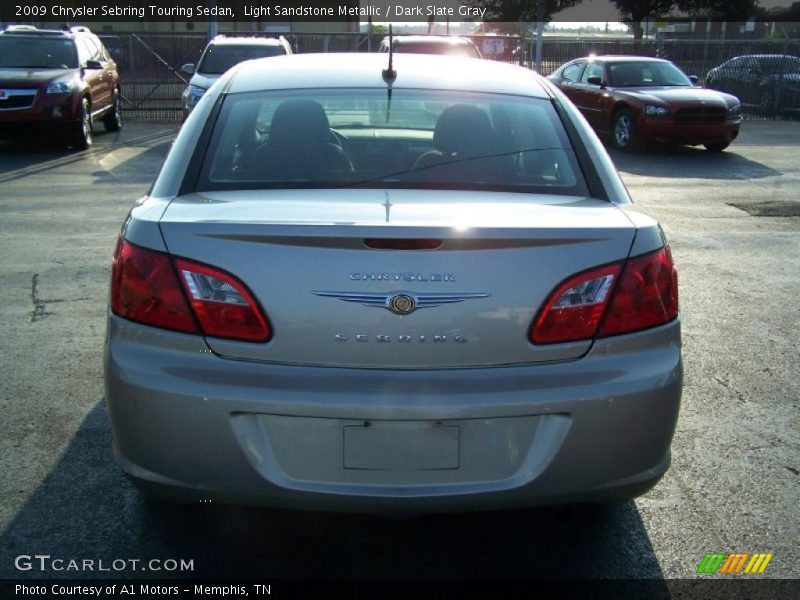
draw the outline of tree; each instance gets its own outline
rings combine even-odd
[[[641,39],[643,32],[641,24],[644,20],[664,16],[676,9],[694,17],[714,18],[725,20],[745,20],[756,12],[757,0],[611,0],[617,8],[622,22],[629,24],[634,34],[635,39]]]
[[[643,35],[643,30],[641,24],[645,19],[662,16],[670,12],[674,6],[676,0],[611,0],[619,11],[621,21],[628,24],[633,31],[635,40],[641,39]]]
[[[757,4],[756,0],[677,0],[676,5],[678,9],[687,13],[693,16],[729,20],[736,20],[743,21],[755,14],[757,8]]]
[[[388,34],[388,29],[386,25],[382,24],[375,24],[373,23],[371,28],[372,34],[377,36],[380,35],[384,35]]]

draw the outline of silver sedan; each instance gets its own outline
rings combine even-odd
[[[524,69],[476,59],[402,54],[388,68],[387,55],[291,55],[243,63],[217,80],[187,120],[149,194],[138,202],[126,220],[114,255],[104,376],[117,460],[124,471],[144,492],[176,500],[230,502],[297,508],[370,512],[470,510],[630,498],[649,490],[667,470],[683,384],[676,269],[660,226],[633,205],[601,143],[571,103],[547,81]]]

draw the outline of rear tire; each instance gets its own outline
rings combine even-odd
[[[707,151],[713,153],[720,153],[726,149],[730,144],[729,142],[720,142],[718,143],[708,143],[704,144]]]
[[[632,112],[627,109],[622,109],[615,113],[612,120],[611,137],[611,141],[613,146],[618,149],[627,152],[638,151],[641,147],[641,140],[636,130],[635,120]]]
[[[122,127],[122,119],[120,97],[119,90],[116,90],[115,92],[111,110],[108,115],[104,117],[103,122],[105,130],[109,132],[114,132],[119,131]]]
[[[82,99],[80,115],[78,121],[71,126],[67,144],[75,150],[85,150],[91,147],[93,139],[93,123],[89,101],[86,99]]]

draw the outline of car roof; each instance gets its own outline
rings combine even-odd
[[[787,54],[748,54],[744,55],[740,55],[734,58],[798,58],[794,56]]]
[[[620,55],[599,55],[595,56],[590,56],[584,57],[584,60],[588,60],[608,62],[610,61],[617,62],[639,62],[643,61],[654,62],[670,62],[670,61],[659,58],[644,56]]]
[[[386,89],[386,84],[381,73],[388,65],[388,55],[384,53],[327,53],[288,55],[242,62],[232,76],[229,92],[234,93],[279,89],[351,88],[361,87]],[[549,97],[542,78],[529,69],[507,64],[473,58],[440,55],[394,54],[393,67],[397,73],[392,88],[414,88],[436,90],[452,90],[522,95],[543,98]]]
[[[75,39],[75,33],[56,30],[44,30],[38,29],[36,30],[10,30],[0,31],[0,35],[16,38],[44,38],[42,37],[57,39]]]
[[[210,44],[217,45],[246,45],[269,46],[282,46],[284,42],[280,39],[273,37],[257,37],[253,36],[245,37],[239,37],[217,36],[211,40]]]
[[[78,35],[88,35],[96,37],[94,33],[85,26],[78,26],[67,29],[43,29],[27,25],[11,25],[0,31],[0,35],[5,35],[16,38],[19,37],[40,38],[44,37],[49,38],[75,39]]]

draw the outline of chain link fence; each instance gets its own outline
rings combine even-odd
[[[544,37],[541,71],[546,76],[565,62],[592,54],[616,54],[666,58],[674,62],[689,75],[697,75],[703,84],[736,94],[743,102],[745,115],[758,118],[782,114],[800,107],[800,40],[686,40],[552,39]],[[197,62],[208,40],[203,33],[186,32],[182,33],[120,33],[100,36],[117,63],[122,81],[123,107],[129,119],[178,120],[181,116],[181,95],[190,77],[180,71],[183,64]],[[286,36],[295,52],[376,52],[385,34],[343,33],[293,33]],[[531,69],[534,40],[511,36],[466,36],[471,38],[487,59],[522,65]]]
[[[207,40],[204,34],[168,34],[120,33],[112,35],[98,34],[117,64],[121,79],[122,107],[127,118],[157,120],[178,120],[181,116],[181,95],[188,83],[189,77],[180,71],[182,64],[196,62],[203,50]]]

